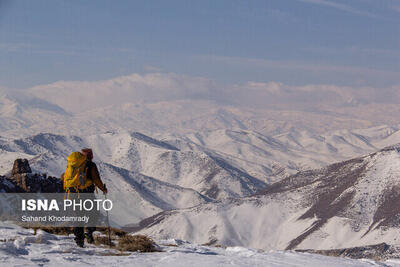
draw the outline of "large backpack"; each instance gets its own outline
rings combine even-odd
[[[88,160],[87,160],[86,156],[79,152],[73,152],[68,156],[67,161],[67,167],[64,174],[64,189],[68,189],[73,188],[81,190],[86,188],[93,184],[92,180],[87,178],[87,164]]]

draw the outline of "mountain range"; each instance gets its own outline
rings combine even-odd
[[[240,231],[249,221],[240,226],[234,225],[234,218],[242,218],[239,213],[243,213],[244,217],[254,219],[254,231],[259,231],[262,225],[267,225],[270,230],[279,226],[293,228],[292,223],[311,226],[309,217],[302,220],[290,221],[303,214],[291,214],[292,210],[305,213],[311,202],[319,195],[325,196],[326,192],[319,193],[305,181],[322,179],[326,190],[342,182],[340,177],[350,175],[345,173],[331,174],[329,164],[337,159],[350,159],[358,155],[367,154],[391,143],[398,142],[399,131],[392,127],[383,126],[353,131],[338,131],[332,135],[318,135],[303,131],[291,131],[285,134],[270,136],[248,131],[216,130],[184,135],[176,134],[169,134],[156,138],[136,132],[118,131],[80,137],[54,134],[42,134],[21,138],[0,138],[1,174],[7,174],[15,158],[28,158],[34,171],[60,177],[66,166],[66,158],[71,152],[79,150],[84,147],[92,147],[95,152],[95,161],[98,165],[104,181],[109,189],[111,198],[118,203],[118,208],[111,214],[113,223],[117,226],[127,226],[158,237],[159,226],[163,233],[171,237],[175,235],[194,242],[217,242],[222,244],[267,247],[264,243],[252,237],[244,237]],[[185,229],[187,225],[178,223],[182,217],[173,223],[160,220],[159,213],[164,215],[169,213],[184,217],[183,222],[189,223],[190,235],[182,235],[181,230]],[[294,230],[293,235],[282,234],[286,239],[272,243],[274,248],[289,248],[288,242],[298,237],[299,232]],[[215,223],[210,228],[208,223],[192,222],[191,216],[204,220],[211,215],[218,220],[231,225]],[[339,163],[342,171],[360,168],[346,163]],[[297,194],[287,193],[301,189],[307,193]],[[231,216],[233,206],[238,208],[237,214]],[[271,188],[281,187],[279,195]],[[287,200],[291,198],[299,200],[290,204]],[[365,191],[374,189],[365,185]],[[315,198],[309,195],[310,191],[316,194]],[[394,156],[388,163],[396,161]],[[203,227],[208,228],[205,236]],[[146,219],[150,224],[140,222]],[[169,228],[175,225],[179,230]],[[283,200],[281,204],[275,198]],[[309,182],[313,185],[320,182]],[[271,222],[263,220],[271,218]],[[305,230],[296,226],[300,231]],[[296,184],[301,181],[301,186]],[[337,181],[331,184],[331,180]],[[322,247],[311,247],[317,249]]]
[[[312,85],[295,87],[276,82],[262,83],[249,82],[245,84],[225,86],[201,77],[192,77],[170,73],[151,73],[143,75],[134,74],[98,81],[61,81],[50,84],[39,85],[25,89],[14,89],[0,88],[0,130],[2,136],[14,137],[25,137],[46,132],[64,135],[76,135],[80,136],[120,130],[135,131],[155,137],[166,133],[185,134],[223,129],[248,131],[270,136],[286,133],[294,129],[320,135],[334,132],[338,129],[346,129],[350,130],[370,128],[385,124],[397,128],[400,110],[398,88],[394,87],[383,90],[375,88],[352,88],[323,85]]]

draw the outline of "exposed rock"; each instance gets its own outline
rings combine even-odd
[[[170,211],[164,211],[147,218],[141,221],[137,224],[131,224],[123,226],[122,228],[124,231],[131,232],[133,233],[150,226],[153,225],[157,224],[167,217],[171,215],[176,213],[177,212],[172,210]]]
[[[28,160],[24,159],[17,159],[14,163],[12,171],[10,177],[0,176],[0,192],[14,193],[25,192],[34,193],[32,192],[54,193],[63,192],[62,181],[58,178],[49,176],[49,177],[45,174],[32,173]]]
[[[380,244],[358,247],[338,249],[326,250],[297,250],[295,251],[300,252],[315,253],[327,256],[344,257],[356,259],[360,259],[367,258],[379,261],[396,258],[400,258],[399,249],[398,247],[389,245],[385,243],[380,243]]]
[[[29,163],[27,159],[16,159],[14,162],[13,168],[11,173],[12,175],[21,174],[32,173],[32,171],[30,167]]]
[[[18,193],[27,192],[24,190],[15,183],[15,181],[9,179],[5,176],[0,176],[0,193]]]
[[[16,174],[9,179],[13,181],[26,192],[34,192],[53,193],[57,193],[63,191],[61,180],[58,178],[50,176],[46,178],[46,177],[40,174],[23,174]]]

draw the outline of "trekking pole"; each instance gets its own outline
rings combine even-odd
[[[106,210],[107,219],[108,235],[108,240],[109,246],[111,249],[111,239],[110,230],[109,215],[108,210]],[[107,200],[107,194],[105,193],[104,192],[105,200]],[[106,189],[106,184],[104,184],[104,188]]]

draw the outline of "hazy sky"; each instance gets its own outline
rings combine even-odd
[[[389,87],[400,84],[400,0],[236,0],[222,0],[180,1],[172,0],[116,1],[88,0],[84,1],[30,0],[0,0],[0,86],[22,88],[64,80],[101,80],[133,73],[162,72],[204,77],[225,84],[253,82],[281,82],[289,85],[324,84],[358,86]]]

